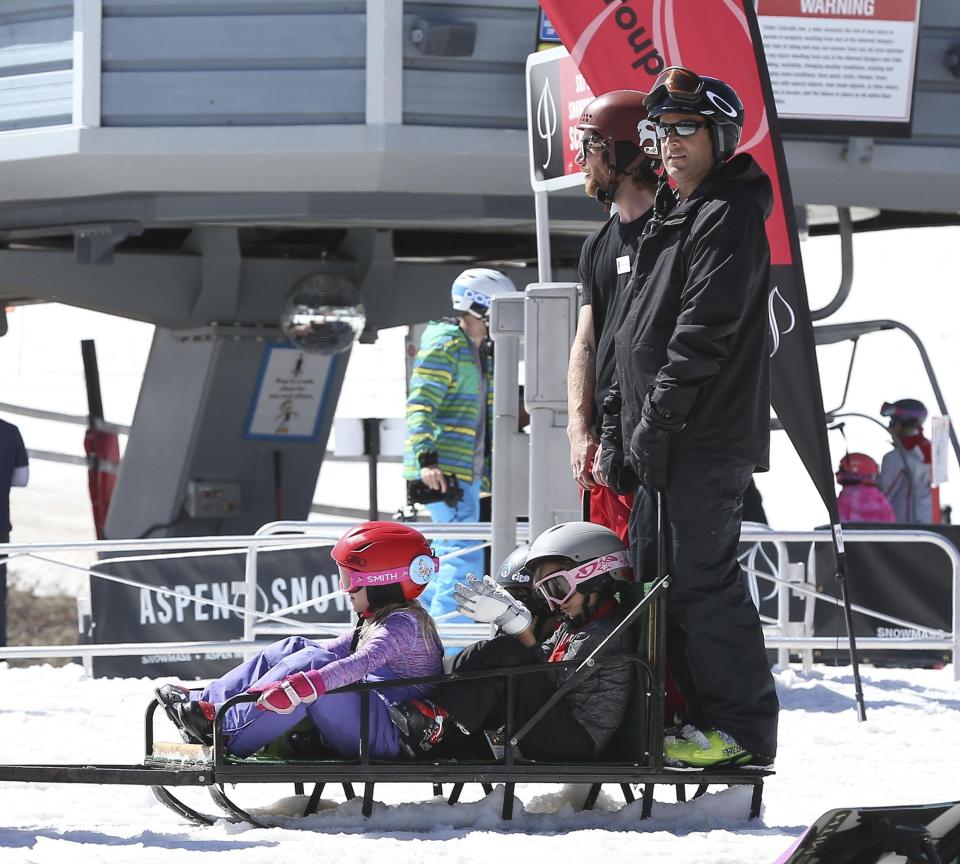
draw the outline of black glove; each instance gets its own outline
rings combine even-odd
[[[639,480],[633,470],[625,463],[621,419],[622,400],[619,392],[612,390],[603,401],[603,416],[600,448],[595,458],[601,475],[610,489],[620,496],[633,493],[639,485]]]
[[[672,412],[657,408],[648,395],[644,403],[640,422],[633,432],[630,443],[630,453],[634,469],[642,484],[650,489],[661,490],[666,489],[670,447],[674,435],[685,423]]]

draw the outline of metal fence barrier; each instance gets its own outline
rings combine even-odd
[[[242,640],[203,642],[119,643],[114,644],[0,647],[0,660],[9,659],[192,653],[201,654],[257,650],[264,643],[255,641],[257,636],[277,636],[309,629],[337,634],[353,626],[349,623],[309,623],[288,616],[319,598],[269,612],[256,610],[258,555],[272,551],[332,545],[350,522],[275,522],[262,526],[255,535],[0,545],[0,559],[30,558],[129,586],[227,610],[243,617],[244,627]],[[778,651],[778,661],[785,666],[791,652],[799,652],[806,668],[812,664],[813,650],[837,648],[836,637],[813,636],[813,609],[816,602],[839,605],[841,600],[816,591],[815,544],[832,542],[829,531],[778,531],[745,522],[740,541],[751,545],[739,555],[754,604],[777,597],[777,617],[763,616],[766,646]],[[152,557],[175,558],[188,556],[233,554],[245,556],[245,597],[243,605],[223,603],[105,573],[51,557],[64,552],[89,552],[92,558],[106,552],[127,554],[109,559],[111,564],[147,560]],[[949,559],[951,575],[951,630],[947,632],[854,604],[853,610],[897,627],[930,634],[907,639],[878,637],[856,639],[860,649],[952,651],[954,680],[960,680],[960,632],[960,553],[951,541],[936,533],[919,530],[851,530],[844,533],[845,542],[928,543],[940,548]],[[478,541],[464,549],[442,557],[447,558],[490,546],[489,523],[417,523],[433,539]],[[441,620],[438,624],[445,645],[461,646],[490,635],[489,625],[456,624]],[[786,543],[810,543],[806,564],[789,560]],[[791,620],[791,596],[805,600],[802,620]],[[526,542],[526,524],[519,523],[518,542]],[[174,541],[180,552],[164,552]],[[762,594],[761,583],[769,589]]]

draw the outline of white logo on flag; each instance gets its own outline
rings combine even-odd
[[[779,351],[781,337],[792,332],[796,324],[796,316],[790,305],[780,293],[778,285],[773,287],[768,296],[768,317],[772,342],[771,359]],[[777,302],[778,298],[788,317],[788,323],[784,329],[780,329],[779,319],[777,313]]]

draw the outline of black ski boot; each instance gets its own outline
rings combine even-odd
[[[211,746],[213,742],[213,725],[211,713],[215,716],[215,710],[211,704],[190,700],[190,691],[178,685],[168,684],[156,689],[156,696],[169,718],[179,730],[183,739],[187,743]]]
[[[402,750],[410,759],[415,759],[439,744],[445,737],[450,729],[457,724],[442,707],[426,700],[411,700],[391,705],[389,709],[391,720],[401,733],[399,742]]]
[[[174,708],[178,705],[184,704],[190,701],[189,695],[190,691],[182,686],[173,684],[167,684],[155,690],[155,694],[158,701],[163,708],[169,719],[179,728],[180,724],[179,717]]]
[[[185,742],[207,746],[213,746],[213,718],[215,714],[215,708],[212,703],[196,701],[176,704],[173,709],[179,719],[175,721]]]

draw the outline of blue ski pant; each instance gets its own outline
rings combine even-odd
[[[483,577],[484,565],[483,549],[442,561],[439,572],[435,574],[421,598],[421,602],[434,619],[456,610],[454,588],[456,584],[465,582],[467,573],[471,572],[479,577]],[[469,483],[460,480],[460,487],[463,491],[463,498],[453,507],[441,501],[425,505],[434,523],[479,522],[481,479]],[[477,544],[477,540],[439,540],[432,544],[437,557]],[[444,620],[456,623],[471,623],[471,619],[458,615]]]

